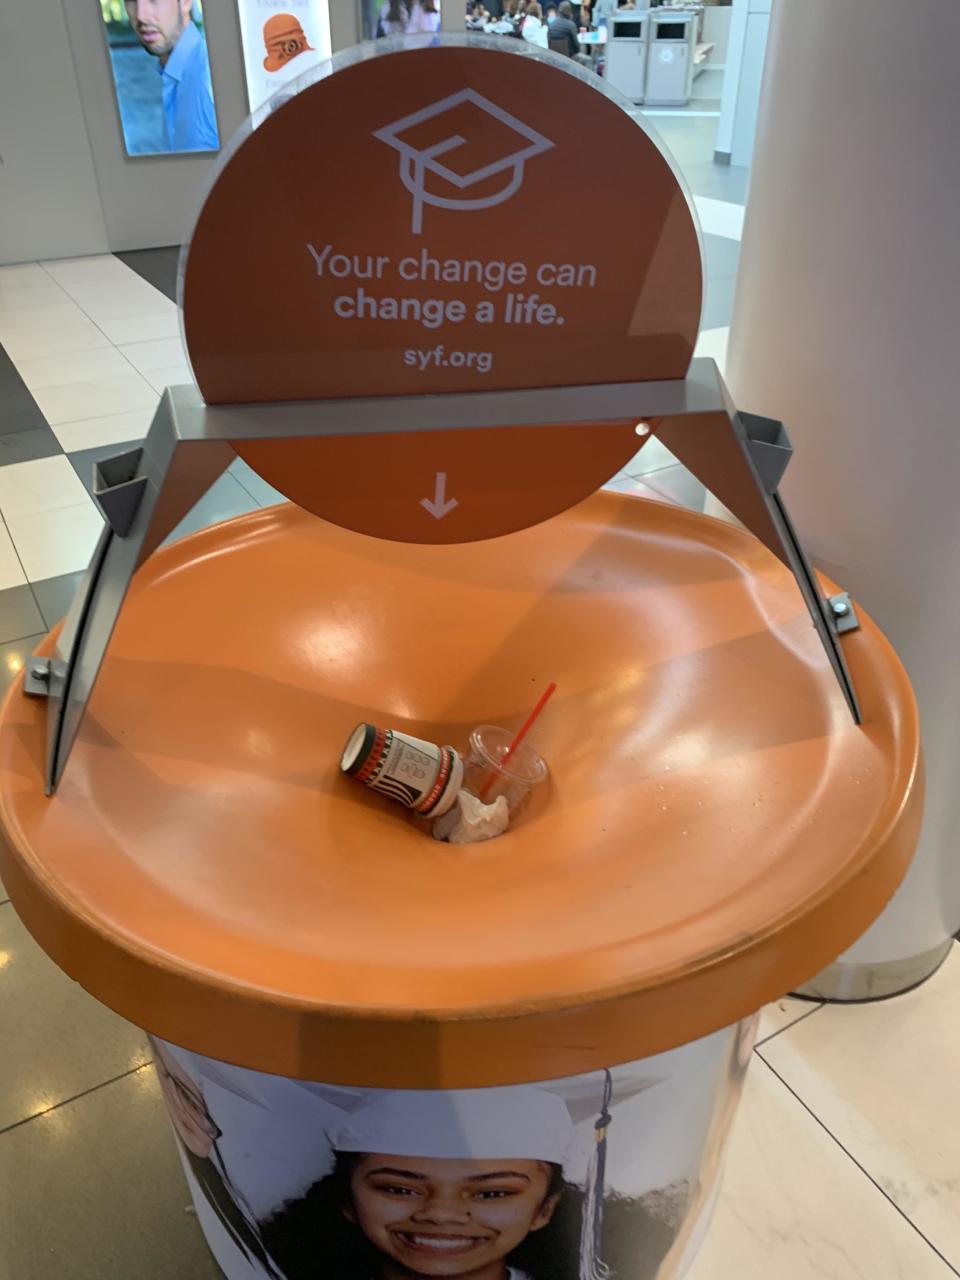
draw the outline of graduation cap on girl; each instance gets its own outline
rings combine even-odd
[[[579,1271],[580,1280],[604,1280],[610,1273],[602,1260],[603,1216],[608,1137],[613,1121],[614,1105],[651,1087],[657,1080],[634,1076],[617,1079],[610,1070],[557,1083],[443,1091],[376,1091],[365,1095],[327,1134],[333,1151],[350,1154],[377,1153],[429,1159],[536,1160],[560,1167],[566,1182],[584,1185]],[[594,1138],[585,1174],[576,1125],[593,1118]]]

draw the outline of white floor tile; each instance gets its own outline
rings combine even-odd
[[[145,376],[157,393],[161,393],[169,386],[193,384],[193,376],[188,364],[182,362],[170,367],[166,367],[151,372]]]
[[[72,423],[60,424],[52,428],[62,448],[69,454],[111,444],[118,444],[143,438],[149,429],[154,413],[154,407],[120,414],[104,416]]]
[[[626,474],[632,476],[641,476],[669,466],[676,465],[677,459],[655,436],[650,436],[634,457],[623,469]]]
[[[184,351],[179,336],[175,337],[120,345],[118,349],[135,369],[145,374],[184,363]]]
[[[136,277],[130,281],[110,282],[105,281],[73,286],[69,291],[69,295],[96,323],[175,311],[175,305],[160,292],[147,282]]]
[[[643,483],[640,479],[621,473],[605,483],[602,488],[616,492],[630,494],[634,496],[663,501],[664,499]]]
[[[26,577],[10,536],[6,528],[0,524],[0,590],[23,585],[26,581]]]
[[[721,111],[713,109],[703,109],[699,110],[686,108],[680,109],[665,109],[651,108],[643,110],[640,114],[651,118],[664,117],[677,118],[719,118]]]
[[[63,294],[63,301],[54,305],[0,312],[0,343],[6,346],[10,338],[31,337],[43,337],[50,329],[61,329],[68,326],[91,324],[90,320],[77,304]]]
[[[760,1052],[860,1165],[877,1181],[922,1233],[960,1271],[960,1099],[957,1094],[960,1072],[960,950],[956,947],[941,971],[914,992],[889,1001],[860,1005],[829,1005],[763,1046]]]
[[[88,498],[83,504],[12,519],[7,524],[29,581],[33,582],[83,570],[88,564],[103,524],[102,518],[92,500]]]
[[[50,354],[17,361],[17,368],[25,384],[31,391],[129,374],[130,366],[115,348],[108,346],[68,355]]]
[[[68,290],[73,286],[106,281],[124,281],[137,275],[126,264],[112,254],[105,254],[78,258],[49,260],[40,264],[47,274]]]
[[[124,345],[161,339],[179,337],[179,316],[177,311],[155,309],[150,314],[114,319],[105,319],[100,322],[100,326],[113,343]]]
[[[42,280],[15,281],[5,282],[0,278],[0,314],[8,314],[13,311],[60,304],[70,299],[56,282],[45,276]]]
[[[821,1004],[789,997],[785,997],[766,1006],[762,1012],[757,1038],[758,1044],[784,1030],[799,1020],[812,1014],[821,1008]]]
[[[45,273],[39,263],[22,263],[0,266],[0,287],[13,287],[43,282]]]
[[[67,457],[60,455],[52,457],[16,463],[0,467],[0,513],[8,524],[11,519],[73,506],[86,499],[87,493]]]
[[[51,426],[140,409],[154,407],[159,396],[142,376],[131,369],[127,373],[106,378],[80,381],[68,385],[39,389],[33,394],[37,404]]]
[[[684,1280],[950,1280],[953,1273],[900,1214],[843,1153],[829,1135],[759,1060],[752,1064],[728,1152],[725,1178],[717,1211],[701,1251]]]
[[[694,202],[704,234],[711,234],[738,240],[742,238],[744,206],[710,197],[694,196]]]
[[[9,357],[17,364],[21,361],[42,357],[58,357],[111,346],[110,339],[91,321],[77,311],[81,318],[75,322],[61,325],[32,327],[24,331],[14,328],[5,334],[2,343]]]
[[[725,371],[729,332],[729,326],[702,330],[699,335],[694,354],[698,356],[712,357],[718,365],[721,376],[725,376]]]

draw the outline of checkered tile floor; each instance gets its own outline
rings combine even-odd
[[[64,614],[103,524],[91,494],[93,462],[143,441],[163,387],[192,380],[181,343],[175,297],[177,249],[164,249],[126,255],[0,267],[0,640],[8,670],[14,670],[39,637]],[[238,460],[188,515],[174,536],[281,499],[276,492]]]

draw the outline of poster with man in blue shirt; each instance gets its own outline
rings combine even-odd
[[[207,47],[203,31],[200,0],[101,0],[106,25],[124,137],[129,155],[219,150],[220,142]]]

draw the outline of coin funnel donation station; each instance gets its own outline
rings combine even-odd
[[[737,409],[713,360],[696,358],[703,269],[692,202],[646,125],[574,62],[509,41],[439,35],[426,42],[380,41],[293,81],[222,152],[180,272],[183,329],[196,384],[166,388],[144,443],[95,464],[104,530],[65,623],[40,643],[0,710],[0,876],[27,928],[65,972],[151,1037],[151,1055],[201,1232],[227,1280],[679,1280],[688,1275],[716,1202],[722,1158],[763,1007],[831,963],[878,915],[909,867],[922,817],[922,760],[915,697],[895,652],[857,602],[813,571],[778,491],[792,449],[785,424]],[[616,492],[606,483],[656,437],[701,478],[741,524]],[[176,525],[239,456],[287,500],[171,541]],[[267,28],[294,64],[320,47],[306,7]],[[81,1256],[63,1274],[102,1274]],[[578,180],[586,156],[606,181]],[[196,1236],[196,1275],[210,1265]]]

